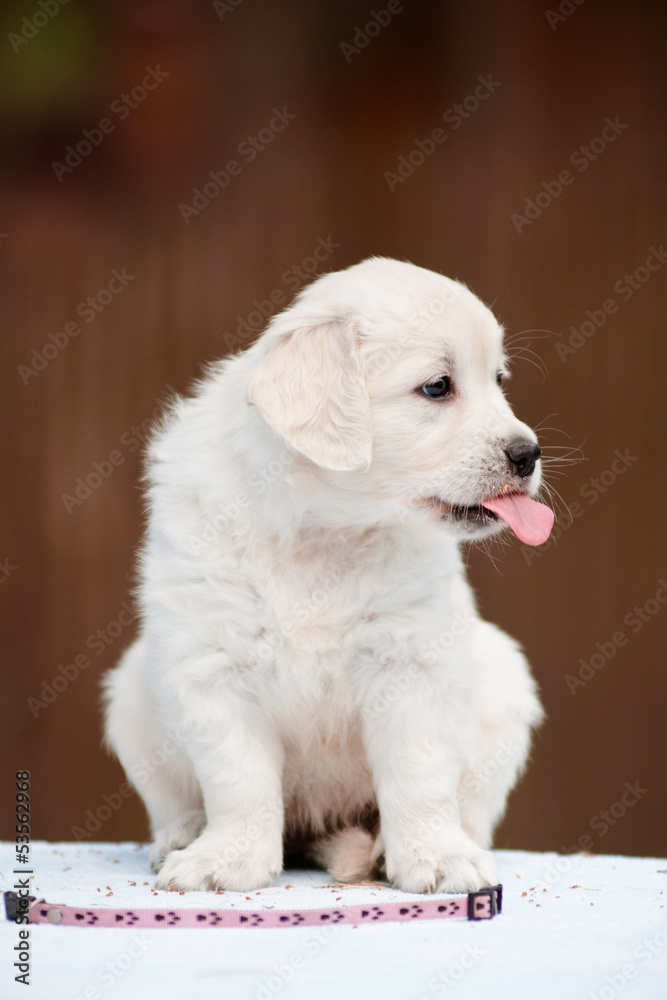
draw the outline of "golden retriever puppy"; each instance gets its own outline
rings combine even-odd
[[[284,848],[297,844],[341,881],[363,878],[377,865],[398,888],[413,892],[473,891],[498,880],[490,842],[508,795],[527,759],[532,730],[543,715],[526,661],[515,641],[478,616],[460,553],[461,543],[495,535],[509,526],[524,543],[539,544],[548,537],[554,515],[533,498],[540,484],[540,450],[533,432],[513,415],[501,388],[506,369],[501,328],[491,312],[464,285],[408,263],[376,257],[312,282],[245,352],[215,364],[190,398],[176,400],[148,448],[148,527],[140,561],[141,634],[106,680],[106,737],[146,804],[153,832],[152,859],[159,889],[249,891],[269,884],[283,867]]]

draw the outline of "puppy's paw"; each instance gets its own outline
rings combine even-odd
[[[156,882],[156,889],[172,889],[190,891],[220,891],[227,890],[247,892],[269,886],[282,869],[282,844],[275,848],[260,844],[248,846],[236,846],[235,839],[240,843],[240,839],[206,831],[200,838],[181,850],[172,851],[165,860]]]
[[[438,866],[436,873],[436,885],[434,891],[440,893],[472,892],[498,883],[498,872],[495,858],[492,852],[478,849],[473,853],[466,855],[454,855],[442,861]]]
[[[396,887],[404,891],[430,893],[461,893],[475,891],[488,886],[497,884],[498,876],[495,858],[492,852],[483,850],[460,831],[448,838],[442,838],[437,845],[429,845],[427,850],[400,851],[394,858],[387,857],[387,868],[390,879]]]
[[[151,870],[157,874],[161,869],[167,856],[173,851],[183,849],[193,842],[200,835],[206,824],[206,816],[204,810],[194,810],[183,814],[157,831],[154,841],[151,845],[149,855]]]

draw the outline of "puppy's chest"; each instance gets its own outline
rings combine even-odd
[[[342,652],[354,644],[372,611],[373,600],[364,587],[355,587],[352,577],[335,564],[325,568],[308,566],[292,567],[282,578],[271,580],[265,591],[265,607],[268,624],[282,637],[285,646],[295,651],[329,653],[336,650]]]
[[[361,650],[378,649],[404,641],[409,645],[411,635],[415,644],[432,631],[449,602],[445,581],[426,577],[410,567],[397,568],[372,558],[356,557],[355,553],[332,554],[325,552],[307,560],[286,562],[282,573],[266,575],[256,586],[262,597],[262,631],[257,640],[264,654],[264,662],[271,661],[285,672],[305,664],[311,668],[319,665],[321,672],[333,676],[346,672]]]

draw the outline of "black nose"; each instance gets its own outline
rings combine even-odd
[[[540,457],[541,453],[540,447],[534,442],[523,440],[517,440],[509,445],[505,450],[513,472],[522,478],[526,478],[533,473],[537,461]]]

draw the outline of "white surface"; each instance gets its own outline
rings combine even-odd
[[[613,1000],[617,995],[644,1000],[667,1000],[667,860],[499,851],[497,855],[505,891],[503,915],[481,923],[451,920],[350,927],[255,929],[108,929],[30,925],[31,983],[29,990],[14,981],[13,948],[18,942],[18,926],[5,921],[0,932],[0,996],[47,1000],[105,1000],[156,997],[179,1000],[214,997],[223,1000],[377,1000],[432,1000],[443,996],[466,1000]],[[365,901],[418,898],[379,886],[357,888],[329,885],[323,872],[291,872],[282,876],[276,887],[248,894],[153,893],[146,848],[130,844],[54,844],[34,842],[31,856],[34,894],[56,904],[127,906],[236,906],[315,907]],[[14,885],[12,844],[0,847],[0,873],[3,891]]]

